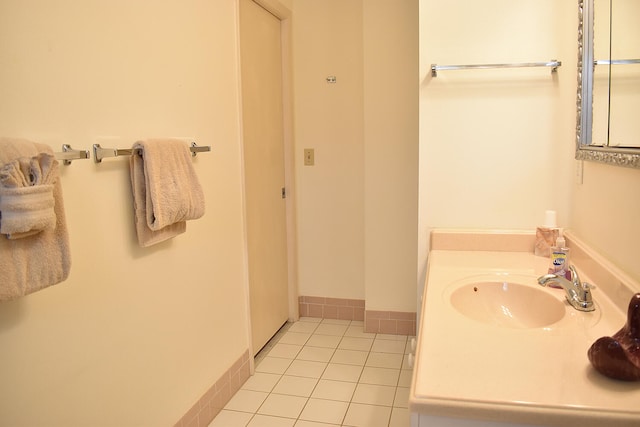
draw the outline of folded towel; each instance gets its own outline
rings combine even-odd
[[[0,169],[0,183],[2,187],[9,188],[14,188],[31,186],[45,184],[54,184],[58,177],[58,163],[53,154],[44,152],[32,157],[23,157],[15,159],[4,164]]]
[[[15,233],[39,232],[43,230],[55,228],[56,218],[54,207],[53,184],[48,184],[29,187],[7,189],[5,188],[0,188],[0,233],[15,238]]]
[[[41,153],[36,156],[19,158],[4,164],[0,170],[0,233],[11,239],[27,237],[46,229],[54,228],[56,223],[56,217],[54,209],[54,185],[58,176],[58,163],[53,155],[48,153]]]
[[[188,145],[183,141],[172,139],[153,139],[135,143],[132,149],[141,151],[141,156],[135,154],[131,156],[130,167],[136,229],[140,246],[146,247],[171,238],[186,231],[186,221],[201,218],[204,214],[204,195],[192,164],[192,158]]]
[[[41,186],[51,186],[53,194],[55,222],[53,227],[49,226],[42,230],[21,232],[17,232],[11,235],[12,239],[0,238],[0,301],[14,299],[66,280],[70,270],[70,255],[68,233],[65,218],[61,184],[57,174],[57,163],[49,146],[19,139],[0,138],[0,168],[4,171],[2,184],[3,192],[8,190],[21,190]],[[0,197],[0,204],[15,206],[12,194],[8,197],[2,193]],[[6,226],[3,215],[0,219],[0,228]]]

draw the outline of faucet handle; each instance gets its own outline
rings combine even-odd
[[[590,283],[586,282],[582,282],[582,284],[581,285],[584,290],[596,289],[597,287],[594,285]]]
[[[587,282],[582,282],[577,271],[573,265],[572,264],[569,268],[569,269],[571,273],[572,283],[573,281],[574,286],[579,287],[586,291],[590,289],[596,289],[596,286],[591,284]]]
[[[593,309],[593,301],[591,289],[596,287],[586,282],[581,282],[578,274],[574,266],[570,266],[573,276],[573,282],[576,287],[582,291],[581,299],[580,305],[584,308],[588,308]]]
[[[577,271],[573,265],[569,265],[569,269],[572,282],[575,287],[582,287],[582,283],[580,279],[579,275]]]

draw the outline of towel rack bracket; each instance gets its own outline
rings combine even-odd
[[[55,157],[59,160],[63,160],[63,165],[70,165],[73,160],[86,159],[90,159],[90,152],[87,150],[75,150],[68,144],[62,144],[62,152],[55,153]]]
[[[196,142],[191,142],[190,146],[190,150],[192,154],[193,158],[194,157],[196,156],[198,152],[207,152],[211,151],[211,147],[209,146],[198,146]]]

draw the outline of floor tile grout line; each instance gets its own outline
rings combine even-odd
[[[370,406],[384,407],[389,409],[389,417],[387,421],[388,426],[391,422],[391,418],[395,409],[408,409],[405,407],[399,406],[395,406],[396,400],[401,387],[400,380],[404,365],[404,361],[406,354],[406,348],[408,337],[403,338],[405,344],[403,353],[378,351],[372,351],[376,340],[396,340],[392,338],[388,339],[380,338],[378,334],[374,334],[370,337],[364,337],[350,336],[346,335],[354,322],[344,323],[338,323],[326,322],[326,324],[340,324],[346,326],[341,335],[332,334],[339,337],[339,341],[335,347],[319,347],[308,344],[313,335],[318,335],[331,336],[331,334],[324,334],[316,332],[321,324],[325,323],[324,319],[319,322],[306,322],[315,324],[315,326],[307,338],[292,358],[287,357],[269,356],[273,358],[286,359],[290,360],[283,372],[278,374],[278,379],[266,394],[265,400],[260,405],[251,415],[248,422],[249,424],[254,420],[257,415],[271,416],[277,418],[282,418],[296,421],[312,421],[310,420],[302,420],[300,417],[311,400],[312,399],[334,401],[331,399],[317,397],[313,398],[313,394],[322,380],[323,376],[330,364],[352,366],[361,366],[361,370],[356,382],[350,381],[342,381],[337,379],[331,381],[353,383],[354,387],[353,391],[350,395],[349,401],[336,400],[336,402],[342,402],[347,404],[347,408],[342,417],[341,426],[347,426],[344,423],[351,407],[355,404]],[[283,395],[288,396],[302,397],[306,400],[297,418],[291,418],[257,413],[270,395],[282,395],[284,394],[273,392],[285,376],[304,378],[311,378],[292,375],[287,375],[286,372],[295,360],[304,361],[308,361],[298,358],[305,348],[328,348],[332,351],[327,362],[320,362],[326,364],[322,372],[318,378],[312,378],[316,381],[313,388],[308,396],[290,395]],[[391,405],[380,405],[372,403],[359,403],[353,401],[358,387],[361,383],[362,376],[366,367],[372,368],[391,369],[399,371],[395,382],[394,391],[394,395]],[[344,363],[331,362],[338,350],[353,351],[363,351],[365,350],[340,349],[340,345],[345,337],[354,338],[364,338],[372,340],[366,355],[363,365],[355,365]],[[372,354],[372,353],[389,354],[399,354],[403,357],[399,368],[391,368],[385,367],[367,366]],[[270,352],[277,345],[293,324],[290,324],[286,329],[284,327],[278,332],[276,340],[272,343],[268,343],[263,350],[268,350],[261,359],[268,357]],[[319,362],[312,360],[307,360],[311,362]],[[256,361],[256,368],[259,362]],[[362,322],[358,325],[362,327]],[[376,384],[367,384],[375,386]],[[380,387],[384,384],[378,384]]]
[[[340,425],[341,426],[344,424],[353,396],[355,392],[355,388],[354,386],[354,391],[352,392],[348,402],[347,403],[346,409],[344,413],[341,418]],[[329,361],[326,366],[317,382],[311,395],[312,396],[320,381],[322,377],[329,365],[330,361]],[[335,349],[333,349],[332,358],[335,354],[338,348],[340,343],[339,342]],[[341,342],[344,337],[344,332],[340,338],[340,342]],[[345,332],[351,324],[351,321],[345,329]],[[308,405],[308,403],[311,398],[311,396],[307,402]],[[303,410],[300,415],[301,415],[304,410],[303,408]]]
[[[323,322],[319,322],[313,329],[309,336],[302,345],[300,351],[298,351],[287,367],[274,387],[262,403],[256,410],[251,419],[253,419],[269,396],[269,395],[274,394],[273,391],[277,386],[286,374],[286,372],[294,361],[297,360],[297,357],[299,354],[318,328],[318,326]],[[327,364],[318,378],[316,383],[309,397],[305,397],[305,403],[302,408],[295,420],[295,422],[299,421],[299,417],[304,411],[308,404],[312,394],[320,380],[320,379],[326,370],[328,363]],[[282,337],[279,338],[274,345],[279,343]],[[268,353],[264,356],[267,357]],[[272,349],[270,349],[269,352],[270,353]],[[289,332],[289,330],[286,331]],[[334,351],[335,354],[335,348]]]
[[[357,387],[360,378],[362,374],[362,370],[355,385],[353,390],[350,394],[349,401],[345,402],[347,404],[346,409],[344,413],[341,418],[340,426],[344,425],[345,421],[353,400]],[[345,336],[346,331],[348,331],[351,321],[345,329],[345,330],[340,337],[340,341],[337,346],[333,349],[332,358],[333,358]],[[323,374],[327,371],[326,370],[331,362],[331,358],[325,368]],[[314,388],[314,392],[317,386],[322,378],[322,374],[318,380],[318,382]],[[311,398],[310,396],[307,405]],[[367,358],[370,356],[367,354]],[[313,395],[313,391],[312,393],[311,397]]]
[[[309,403],[312,397],[313,393],[316,389],[322,378],[322,376],[326,371],[326,370],[329,365],[331,358],[330,358],[319,377],[318,378],[314,378],[316,381],[316,383],[311,391],[311,392],[308,397],[305,397],[306,401],[297,417],[295,419],[294,426],[298,421],[302,420],[300,418],[304,412],[305,409]],[[297,357],[305,346],[306,346],[306,344],[315,333],[315,332],[318,328],[318,326],[316,326],[313,331],[310,335],[309,337],[302,346],[301,350],[297,353],[293,360],[297,360]],[[345,413],[342,418],[340,425],[342,425],[346,416],[346,410]],[[335,353],[337,347],[332,349],[333,351],[331,356],[332,358]],[[285,375],[286,371],[285,372],[282,376],[278,382],[279,383]],[[319,325],[323,322],[321,322],[317,324]],[[274,392],[272,390],[270,394]],[[348,411],[348,407],[347,405],[347,409]],[[352,395],[351,400],[353,397]],[[289,366],[291,365],[290,363]],[[349,404],[350,406],[350,401]]]
[[[289,363],[280,376],[278,381],[267,395],[263,402],[256,409],[249,421],[249,424],[253,420],[269,397],[271,394],[277,394],[272,392],[277,386],[285,375],[287,370],[291,367],[291,365],[296,358],[294,357]],[[273,344],[269,349],[267,353],[264,357],[268,357],[271,352],[276,345],[279,344],[283,336],[290,331],[291,324],[287,329]],[[297,356],[302,349],[306,344],[317,328],[317,324],[313,329],[309,336],[301,346],[301,348],[296,355]],[[308,402],[308,397],[300,413],[298,416],[302,413]],[[296,422],[299,420],[296,418]],[[287,418],[285,417],[279,417],[282,418]],[[287,357],[283,359],[288,359]]]

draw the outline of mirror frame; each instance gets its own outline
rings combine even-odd
[[[593,0],[578,0],[579,17],[578,28],[578,52],[577,101],[576,148],[575,159],[584,160],[640,169],[640,148],[624,148],[601,146],[591,146],[593,115],[593,81],[594,65],[584,67],[584,64],[594,64],[593,48],[594,44],[594,27]]]

